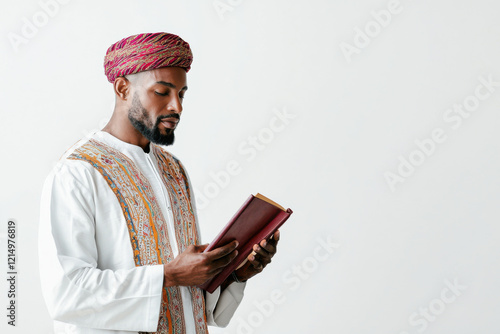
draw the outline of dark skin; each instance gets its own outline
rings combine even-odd
[[[141,147],[145,152],[149,152],[149,140],[138,130],[133,126],[129,118],[129,113],[132,107],[133,98],[138,99],[143,107],[147,112],[147,121],[151,124],[155,124],[157,117],[175,114],[181,116],[183,99],[187,89],[186,71],[179,67],[166,67],[117,78],[113,85],[115,96],[115,106],[113,114],[110,120],[102,130],[123,141]],[[228,244],[203,254],[203,250],[209,245],[191,245],[172,261],[164,265],[164,286],[192,286],[199,285],[214,277],[237,256],[237,241]],[[267,240],[263,240],[258,244],[254,245],[252,253],[247,257],[247,261],[235,272],[239,281],[245,281],[259,273],[268,265],[276,252],[279,239],[279,230]],[[174,118],[167,118],[158,124],[158,129],[163,136],[176,129],[178,119]],[[231,276],[222,285],[222,290],[235,281]]]

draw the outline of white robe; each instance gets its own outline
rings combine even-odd
[[[49,312],[54,321],[55,333],[101,334],[108,333],[119,334],[155,331],[158,323],[163,281],[163,265],[157,265],[136,267],[127,225],[117,198],[101,174],[89,164],[83,161],[64,159],[86,141],[81,141],[67,152],[46,180],[42,195],[39,240],[39,258],[42,289]],[[178,247],[174,236],[172,212],[167,191],[160,179],[153,154],[145,153],[141,147],[126,143],[105,132],[94,133],[93,138],[118,150],[128,156],[144,174],[148,178],[168,225],[169,238],[174,254],[178,256]],[[220,294],[220,287],[212,294],[206,293],[207,324],[223,327],[227,325],[242,299],[245,283],[233,283]],[[181,287],[181,291],[187,334],[195,333],[191,297],[188,287]]]

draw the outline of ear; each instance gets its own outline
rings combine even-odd
[[[126,78],[121,76],[116,78],[113,84],[116,97],[119,99],[126,101],[128,98],[131,92],[131,82]]]

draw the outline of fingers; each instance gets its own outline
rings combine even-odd
[[[262,239],[258,245],[259,246],[268,252],[273,254],[276,253],[276,250],[278,242],[280,238],[280,233],[278,229],[276,232],[267,239]],[[254,249],[255,251],[255,246]]]
[[[238,269],[238,275],[241,280],[244,281],[263,271],[263,270],[271,261],[277,250],[277,245],[280,238],[280,232],[277,230],[273,235],[266,240],[262,240],[257,244],[253,245],[252,252],[247,258],[248,262],[243,266]]]
[[[274,253],[271,253],[266,250],[262,248],[258,245],[254,245],[254,249],[253,247],[254,252],[248,256],[248,260],[250,261],[252,266],[257,269],[263,269],[266,265],[270,263]]]
[[[190,286],[200,284],[211,278],[222,271],[224,267],[234,260],[238,253],[236,249],[238,243],[235,241],[209,252],[202,252],[206,249],[207,245],[191,245],[187,247],[185,251],[180,254],[172,261],[164,265],[164,281],[167,286]]]
[[[230,263],[237,257],[238,253],[238,251],[236,250],[232,250],[234,251],[230,253],[224,257],[222,257],[212,262],[212,266],[214,270],[218,270],[219,269],[221,270]]]
[[[263,240],[258,244],[253,246],[254,251],[262,255],[265,255],[265,252],[272,254],[275,254],[276,252],[277,241],[272,239],[270,240]]]
[[[276,248],[280,235],[278,230],[267,240],[263,240],[258,244],[253,245],[253,253],[248,256],[248,259],[253,267],[258,271],[261,271],[265,266],[271,262],[272,258],[276,252]]]
[[[265,266],[266,265],[271,262],[271,261],[270,257],[264,264],[263,261],[264,261],[261,257],[261,256],[257,254],[255,256],[253,253],[248,256],[248,260],[250,264],[254,269],[255,271],[259,272],[263,270]]]
[[[204,254],[208,263],[210,263],[211,268],[209,272],[215,275],[236,258],[238,253],[236,249],[239,243],[235,240],[230,243],[223,246],[215,249]]]
[[[255,254],[253,255],[260,255],[262,257],[268,257],[270,253],[266,248],[264,248],[258,244],[255,244],[253,247],[253,251]]]
[[[205,254],[212,260],[216,260],[224,257],[233,252],[238,246],[238,242],[235,240],[232,242],[208,252]]]

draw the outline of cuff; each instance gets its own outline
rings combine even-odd
[[[221,294],[220,287],[215,290],[212,294],[206,292],[206,301],[207,321],[208,325],[220,327],[226,327],[233,316],[241,301],[244,295],[244,290],[247,282],[239,283],[234,282],[227,287]]]
[[[161,303],[162,299],[162,295],[164,275],[164,269],[163,265],[154,265],[152,266],[147,266],[147,269],[150,282],[150,296],[153,298],[150,298],[149,308],[144,318],[145,320],[146,331],[151,331],[153,332],[157,330],[160,312]]]

